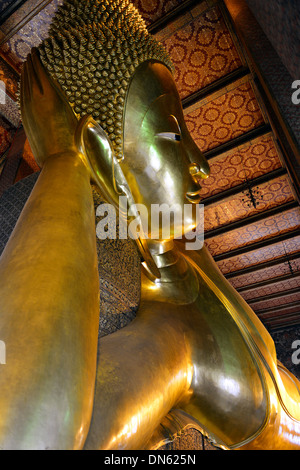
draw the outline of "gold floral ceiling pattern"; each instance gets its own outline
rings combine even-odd
[[[225,233],[205,241],[210,251],[214,256],[229,252],[245,246],[252,246],[254,242],[261,242],[264,240],[269,240],[275,238],[276,235],[291,232],[299,232],[300,228],[300,212],[298,207],[270,217],[268,217],[256,223],[252,223],[241,228],[228,231]]]
[[[218,8],[213,8],[200,14],[196,18],[181,26],[169,36],[167,36],[167,30],[160,34],[159,38],[169,53],[175,68],[175,79],[182,99],[213,82],[219,78],[241,66],[241,60],[235,48],[231,37]]]
[[[249,304],[270,330],[300,323],[300,295],[297,291],[300,287],[300,212],[292,181],[287,170],[277,139],[270,124],[263,99],[258,92],[249,59],[232,28],[228,14],[222,0],[132,0],[144,18],[149,29],[164,45],[171,57],[175,67],[175,78],[182,101],[187,125],[196,143],[209,160],[212,175],[203,182],[201,193],[205,207],[205,219],[206,245],[223,273]],[[16,131],[20,120],[16,99],[20,70],[31,48],[38,45],[45,36],[54,13],[63,0],[27,0],[0,25],[0,78],[6,85],[7,96],[6,107],[0,107],[0,181],[7,177],[4,163],[14,156],[14,146]],[[19,163],[10,185],[38,170],[26,140]]]
[[[251,180],[282,167],[282,165],[277,152],[271,135],[258,138],[253,141],[226,153],[218,156],[210,160],[210,177],[202,182],[202,190],[201,194],[204,199],[216,194],[238,185],[244,183],[246,179]]]
[[[288,254],[293,255],[299,251],[300,236],[295,236],[294,238],[277,243],[252,251],[248,253],[241,254],[237,256],[231,256],[230,258],[218,261],[217,263],[223,274],[226,274],[241,270],[247,267],[252,267],[264,262],[279,259],[286,256]]]
[[[255,97],[250,83],[246,83],[235,88],[229,91],[224,90],[223,95],[205,104],[200,103],[198,108],[186,114],[185,117],[189,130],[200,149],[204,152],[220,145],[254,128],[258,127],[264,123],[263,117],[257,101]]]
[[[292,191],[289,180],[286,175],[285,175],[260,185],[255,188],[256,194],[257,206],[255,207],[243,193],[238,194],[213,205],[213,207],[209,206],[205,208],[205,230],[208,231],[222,225],[229,224],[234,221],[265,211],[288,202],[294,200],[293,192]]]

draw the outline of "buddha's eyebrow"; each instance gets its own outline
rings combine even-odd
[[[172,131],[167,132],[163,132],[156,134],[156,137],[160,137],[178,141],[182,140],[181,139],[181,131],[180,126],[177,119],[174,115],[169,115],[169,118],[172,118],[176,125],[178,130],[178,132],[170,132]]]
[[[177,116],[172,115],[168,116],[173,119],[178,129],[178,132],[181,133],[181,129],[177,118],[175,117]]]

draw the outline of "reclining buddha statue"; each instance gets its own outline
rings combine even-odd
[[[156,449],[164,437],[161,430],[169,426],[170,433],[190,427],[200,430],[217,446],[224,449],[300,449],[300,383],[277,359],[273,341],[253,311],[222,275],[205,246],[191,251],[180,235],[184,226],[189,233],[196,225],[201,180],[209,177],[209,166],[187,130],[169,59],[161,45],[149,35],[141,16],[128,0],[65,0],[53,19],[48,38],[28,56],[22,71],[20,103],[23,123],[32,150],[41,172],[0,258],[0,337],[6,344],[7,360],[0,370],[0,449]],[[107,202],[123,215],[120,199],[132,210],[140,204],[148,210],[139,218],[141,230],[135,241],[141,255],[141,296],[136,318],[126,326],[98,340],[99,318],[99,280],[97,264],[95,220],[91,181]],[[180,220],[175,213],[169,237],[163,237],[160,223],[150,218],[153,204],[167,204],[180,210],[188,203],[192,209]]]

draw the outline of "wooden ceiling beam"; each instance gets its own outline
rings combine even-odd
[[[15,0],[10,2],[9,3],[6,7],[5,7],[1,13],[0,24],[1,25],[18,9],[28,0]]]
[[[259,137],[265,136],[271,132],[271,126],[268,124],[262,124],[256,128],[244,133],[239,136],[234,138],[229,141],[224,143],[204,152],[203,153],[204,157],[209,160],[224,153],[250,142],[255,139]]]
[[[236,229],[244,227],[249,225],[252,223],[256,223],[261,221],[269,217],[273,217],[281,213],[285,212],[294,208],[299,207],[299,202],[294,200],[278,206],[274,207],[270,209],[236,221],[230,223],[205,232],[204,237],[205,239],[209,239]]]
[[[248,67],[241,66],[235,70],[220,78],[205,87],[182,99],[182,104],[183,110],[206,98],[220,90],[230,85],[236,81],[241,79],[248,75],[250,76],[250,71]]]
[[[206,207],[224,200],[230,197],[238,194],[248,189],[249,183],[251,187],[260,185],[287,174],[287,170],[282,167],[272,171],[259,176],[248,181],[248,185],[246,182],[242,183],[216,194],[209,197],[205,198],[201,201]]]
[[[280,321],[286,323],[290,320],[294,320],[297,319],[300,323],[300,309],[299,311],[294,313],[283,315],[277,315],[268,319],[264,320],[264,323],[270,323]]]
[[[290,320],[298,320],[296,321],[300,322],[300,309],[299,311],[292,313],[284,315],[276,315],[271,317],[267,319],[261,320],[266,324],[270,324],[274,322],[279,322],[279,321],[283,324],[288,324],[286,323]]]
[[[204,2],[204,0],[185,0],[179,5],[170,11],[162,17],[158,19],[148,26],[148,31],[153,35],[157,33],[166,27],[170,23],[178,18],[182,15],[196,6]]]
[[[214,256],[214,261],[218,261],[226,259],[243,254],[247,253],[276,244],[277,243],[288,240],[300,235],[299,229],[298,228],[289,232],[281,233],[278,235],[270,238],[255,242],[251,243],[252,244],[242,246],[236,249],[231,250]],[[289,258],[285,257],[286,263],[290,259],[290,255]],[[242,272],[244,273],[247,271],[243,268]]]
[[[299,287],[291,289],[282,291],[281,291],[266,295],[260,297],[256,297],[251,299],[247,299],[246,301],[249,305],[260,302],[271,300],[276,298],[280,298],[295,294],[299,294]]]
[[[300,326],[300,310],[297,314],[289,316],[289,317],[283,320],[279,318],[280,319],[273,321],[275,322],[263,322],[265,326],[270,332],[274,332],[278,330],[286,330],[292,328],[290,327]]]
[[[242,293],[268,286],[274,285],[278,283],[299,278],[300,276],[300,272],[298,272],[294,274],[288,274],[281,276],[280,276],[273,278],[268,279],[238,288],[235,289],[240,293]],[[300,253],[298,256],[299,256],[300,259]]]
[[[300,301],[295,301],[287,304],[275,306],[276,307],[271,307],[259,310],[255,310],[253,309],[257,315],[261,318],[264,318],[264,316],[273,314],[273,312],[277,312],[279,311],[286,310],[297,307],[300,309]]]

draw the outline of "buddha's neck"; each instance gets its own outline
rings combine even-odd
[[[157,267],[160,273],[161,278],[150,281],[156,286],[156,292],[160,292],[164,299],[173,302],[183,304],[191,303],[197,298],[199,290],[199,285],[197,275],[192,267],[177,247],[173,241],[169,241],[159,242],[148,239],[147,244],[148,248]],[[151,288],[150,292],[154,292]]]
[[[187,263],[183,256],[181,255],[173,241],[174,240],[163,241],[163,242],[151,240],[147,242],[149,250],[156,265],[161,275],[160,282],[165,282],[176,281],[184,278],[188,267]]]

